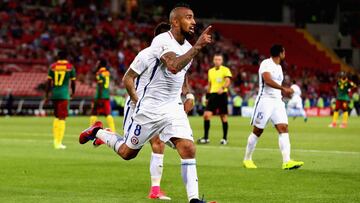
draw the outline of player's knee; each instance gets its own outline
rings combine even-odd
[[[194,158],[195,156],[196,149],[194,144],[191,142],[187,143],[184,143],[179,146],[177,146],[178,148],[178,150],[180,154],[181,158],[186,159],[190,158]]]
[[[165,144],[160,141],[161,142],[156,142],[152,143],[152,151],[155,153],[162,154],[164,152]]]
[[[281,133],[287,133],[288,131],[288,126],[286,125],[278,125],[277,128],[278,132]]]
[[[118,154],[121,158],[125,160],[129,160],[133,159],[137,156],[138,152],[139,151],[129,150],[125,149],[127,148],[120,147],[118,151]]]
[[[263,129],[258,128],[254,128],[253,131],[254,134],[258,137],[260,137],[263,132]]]
[[[210,120],[211,116],[211,113],[207,111],[205,111],[204,116],[203,116],[205,120]]]

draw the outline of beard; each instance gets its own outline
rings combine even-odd
[[[183,29],[181,32],[183,36],[184,36],[186,40],[190,40],[194,38],[194,33],[184,31]]]

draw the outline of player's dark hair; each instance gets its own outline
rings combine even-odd
[[[214,56],[220,56],[224,57],[222,53],[220,52],[215,52]]]
[[[154,37],[164,32],[169,31],[171,27],[170,24],[169,24],[165,22],[160,22],[162,23],[159,23],[156,27],[154,31]]]
[[[173,8],[173,9],[181,7],[189,8],[190,10],[190,5],[184,2],[180,2],[176,4],[175,5]]]
[[[106,67],[107,66],[107,62],[104,58],[100,58],[99,61],[99,67],[97,68]]]
[[[60,50],[57,54],[58,60],[63,60],[67,58],[67,52],[63,50]]]
[[[278,44],[274,44],[270,49],[270,53],[272,57],[276,57],[280,56],[280,52],[281,54],[284,50],[284,47],[282,45]]]

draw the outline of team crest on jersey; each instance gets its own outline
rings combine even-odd
[[[138,138],[135,136],[134,135],[131,139],[131,143],[134,145],[137,145],[139,142]]]

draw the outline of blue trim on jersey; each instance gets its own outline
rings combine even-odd
[[[139,83],[141,75],[140,74],[137,78],[136,85],[135,86],[135,90],[137,90]]]
[[[196,165],[196,163],[181,163],[182,166],[191,165]]]
[[[262,89],[258,98],[258,100],[255,105],[252,118],[251,123],[252,126],[253,124],[253,123],[256,111],[258,105],[262,95],[265,87],[264,88],[265,84],[263,79],[262,82]]]
[[[160,62],[160,60],[158,59],[156,59],[156,62],[154,67],[150,78],[148,83],[144,88],[143,95],[141,99],[139,101],[137,107],[136,114],[140,109],[141,101],[142,101],[144,97],[148,86],[152,81],[153,78],[155,74],[157,69]]]
[[[130,110],[130,106],[131,100],[130,98],[127,103],[128,108],[127,109],[124,117],[123,126],[123,130],[125,130],[124,127],[127,120],[128,114]],[[140,74],[136,79],[135,90],[137,90],[140,80],[141,76]]]
[[[126,143],[129,135],[129,131],[131,128],[133,123],[133,119],[131,118],[132,121],[131,122],[126,132],[125,133],[124,139],[125,139],[124,143]]]
[[[128,114],[130,110],[130,108],[129,104],[127,104],[128,106],[124,117],[123,124],[123,129],[124,131],[124,127],[127,120]],[[130,103],[129,101],[128,103]]]

